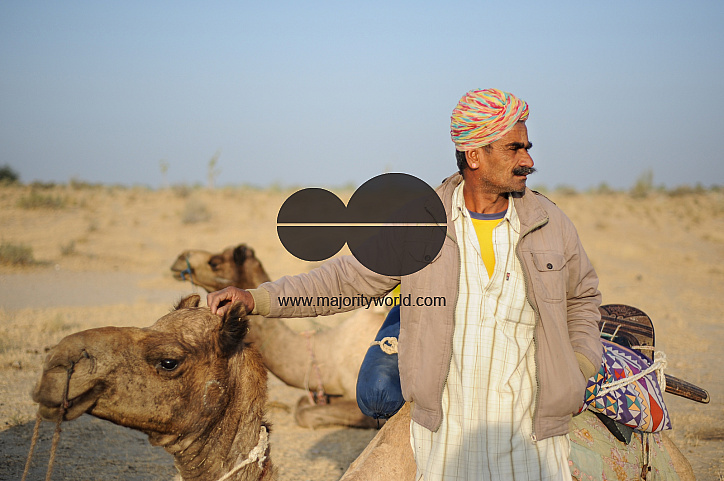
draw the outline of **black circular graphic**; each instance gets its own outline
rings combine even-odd
[[[288,252],[300,259],[308,261],[318,261],[328,259],[337,253],[347,241],[348,233],[342,223],[345,222],[346,208],[343,202],[334,194],[328,190],[317,188],[307,188],[292,194],[281,207],[277,219],[277,229],[280,240]]]
[[[433,261],[441,249],[446,233],[446,216],[441,200],[429,185],[412,175],[400,173],[388,173],[372,178],[357,189],[346,207],[336,195],[323,189],[304,189],[290,196],[281,207],[277,221],[278,234],[282,243],[289,252],[299,258],[311,261],[323,260],[334,255],[347,243],[353,255],[369,269],[382,275],[397,276],[408,275],[418,271]]]

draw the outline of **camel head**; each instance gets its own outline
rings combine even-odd
[[[210,480],[235,464],[236,455],[249,452],[257,444],[263,420],[266,397],[266,371],[258,352],[243,341],[249,326],[243,306],[236,304],[223,319],[211,313],[209,309],[199,307],[199,296],[195,294],[185,298],[169,313],[147,328],[107,327],[87,330],[67,336],[48,352],[41,377],[32,394],[42,416],[50,420],[72,420],[85,413],[146,433],[152,444],[160,445],[176,457],[176,463],[182,475],[192,469],[195,476],[208,468]],[[203,469],[193,464],[206,459]],[[68,400],[64,412],[61,408],[64,398]]]
[[[270,280],[261,263],[256,257],[253,249],[244,244],[233,247],[229,247],[217,254],[202,250],[187,250],[181,253],[171,267],[174,277],[179,280],[189,280],[210,292],[233,286],[245,289],[256,288],[261,284]]]

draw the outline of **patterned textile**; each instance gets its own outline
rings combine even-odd
[[[462,97],[453,111],[451,118],[451,137],[458,151],[469,151],[490,144],[504,136],[519,121],[525,121],[528,117],[528,104],[511,94],[495,89],[486,89],[484,90],[471,90]]]
[[[607,340],[602,340],[604,347],[603,361],[599,372],[588,381],[583,408],[599,412],[623,424],[642,431],[655,432],[671,428],[671,424],[657,377],[658,373],[654,371],[628,384],[622,385],[607,393],[602,392],[605,385],[624,378],[630,378],[649,368],[652,364],[648,359],[629,349]]]
[[[631,443],[627,445],[617,440],[593,413],[584,412],[571,420],[570,427],[571,452],[569,464],[573,478],[579,481],[613,481],[640,480],[642,469],[646,459],[645,443],[649,443],[648,462],[651,468],[646,481],[678,481],[679,477],[675,470],[671,459],[663,443],[660,433],[643,433],[635,430]]]
[[[493,276],[489,277],[479,251],[480,246],[464,203],[461,184],[453,194],[453,217],[461,258],[459,293],[456,305],[452,360],[442,399],[443,421],[435,433],[412,421],[411,428],[413,450],[418,468],[417,480],[432,481],[497,480],[514,481],[558,481],[571,480],[568,465],[569,442],[566,436],[557,436],[533,442],[532,414],[536,392],[533,334],[535,327],[535,312],[526,300],[523,274],[514,250],[521,228],[512,202],[505,215],[493,232],[496,260]]]

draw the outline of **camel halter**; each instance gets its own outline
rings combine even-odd
[[[195,292],[196,290],[196,285],[193,279],[193,271],[190,264],[189,260],[189,256],[188,254],[185,258],[186,266],[187,264],[187,269],[184,270],[180,272],[181,277],[184,282],[186,279],[186,274],[188,274],[190,283],[191,283],[193,291]]]
[[[61,424],[69,406],[68,399],[69,386],[71,377],[73,373],[75,362],[72,362],[67,370],[67,377],[62,399],[60,406],[59,417],[56,423],[56,426],[52,440],[51,449],[45,481],[50,481],[51,479],[53,466],[61,432]],[[38,411],[36,417],[36,421],[34,426],[31,444],[21,481],[25,481],[29,472],[34,449],[37,443],[39,435],[39,430],[42,419]]]
[[[260,470],[263,470],[263,465],[267,457],[265,454],[268,446],[268,432],[265,426],[262,425],[260,431],[258,443],[249,453],[246,459],[234,467],[226,474],[216,481],[225,481],[235,474],[243,467],[252,463],[257,462]]]

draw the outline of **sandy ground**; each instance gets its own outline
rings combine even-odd
[[[216,251],[245,241],[254,248],[272,278],[308,270],[314,266],[287,255],[276,236],[275,219],[280,205],[291,192],[274,190],[232,189],[210,191],[186,188],[152,191],[144,189],[83,186],[59,186],[43,189],[26,186],[0,186],[0,241],[5,245],[31,247],[36,263],[25,267],[0,263],[0,479],[19,479],[28,452],[36,408],[28,395],[38,376],[45,349],[72,332],[105,325],[148,326],[194,287],[173,280],[168,269],[178,253],[189,247]],[[721,371],[724,337],[724,193],[712,192],[679,196],[656,194],[637,200],[626,194],[549,195],[574,221],[600,277],[604,303],[624,303],[643,309],[655,322],[658,348],[668,354],[668,373],[707,388],[713,401],[705,405],[666,394],[666,400],[673,419],[672,437],[692,463],[699,480],[724,480],[724,376]],[[151,447],[144,435],[86,416],[64,425],[52,479],[95,480],[141,480],[170,479],[174,472],[171,457],[159,448]],[[270,378],[269,417],[274,424],[271,453],[282,480],[336,480],[374,435],[375,431],[331,427],[313,430],[297,427],[290,411],[303,392]],[[30,479],[44,479],[53,425],[44,423]],[[325,328],[336,323],[335,319],[293,321],[292,329]]]

